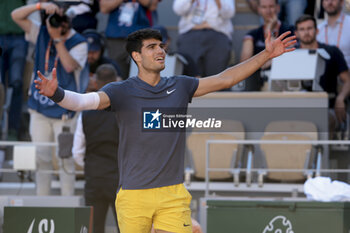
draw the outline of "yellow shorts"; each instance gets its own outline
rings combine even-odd
[[[190,194],[186,189],[182,183],[177,185],[167,186],[158,188],[134,190],[124,190],[121,188],[118,193],[115,204],[118,218],[118,224],[122,233],[149,233],[153,224],[154,228],[160,230],[179,233],[192,233],[191,215],[190,204],[192,198]]]

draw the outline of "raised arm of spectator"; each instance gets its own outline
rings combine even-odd
[[[342,122],[346,120],[346,109],[345,102],[346,98],[350,95],[350,74],[348,69],[347,71],[340,72],[339,76],[341,80],[343,83],[340,93],[337,95],[335,105],[335,111],[337,118],[340,122]]]
[[[50,14],[57,13],[59,12],[59,8],[56,4],[50,3],[40,3],[36,4],[32,4],[20,7],[11,12],[12,19],[25,31],[23,32],[29,33],[31,29],[32,23],[32,21],[28,18],[31,13],[38,10],[45,10],[46,14]]]
[[[100,10],[101,12],[107,14],[109,13],[118,7],[123,3],[123,0],[100,0],[99,2]]]
[[[101,109],[107,109],[110,105],[110,100],[108,96],[105,92],[99,91],[101,92],[92,92],[83,94],[77,93],[72,91],[64,90],[58,86],[56,68],[54,68],[52,72],[52,79],[50,80],[45,77],[40,71],[37,71],[38,77],[41,79],[34,80],[35,86],[39,91],[39,94],[49,97],[51,99],[62,107],[74,111],[90,110]]]
[[[216,75],[200,79],[199,80],[199,85],[194,95],[195,96],[201,96],[206,94],[212,92],[224,89],[229,88],[243,80],[251,75],[269,60],[282,54],[291,51],[295,50],[295,48],[289,48],[296,43],[295,36],[291,36],[287,37],[291,32],[289,31],[284,33],[277,38],[273,40],[271,38],[271,33],[269,32],[267,37],[265,41],[265,50],[256,55],[249,59]]]
[[[71,49],[74,50],[75,48],[78,53],[76,58],[74,58],[68,50],[65,45],[65,40],[68,35],[70,33],[67,25],[65,29],[69,31],[62,36],[62,34],[63,26],[57,27],[58,28],[52,27],[51,27],[49,22],[47,20],[46,24],[48,32],[50,36],[53,40],[61,63],[63,67],[67,73],[70,73],[79,68],[83,67],[87,58],[87,53],[88,49],[87,47],[87,43],[81,44],[79,44]],[[83,46],[82,50],[77,49],[78,46]],[[80,65],[77,60],[83,60]]]

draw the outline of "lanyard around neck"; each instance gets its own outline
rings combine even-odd
[[[50,52],[52,44],[52,39],[50,39],[46,50],[45,57],[45,74],[46,76],[49,75],[48,68],[49,64]],[[57,68],[58,60],[59,57],[57,52],[55,59],[54,66],[54,68]]]
[[[336,46],[339,48],[341,36],[342,34],[342,32],[345,16],[343,13],[341,20],[340,24],[339,22],[339,26],[338,35],[337,42]],[[325,40],[326,44],[329,44],[328,39],[328,23],[325,28]]]

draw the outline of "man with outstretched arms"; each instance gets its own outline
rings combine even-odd
[[[97,92],[81,94],[61,89],[57,84],[55,70],[51,81],[38,72],[40,80],[35,80],[36,86],[41,94],[49,97],[61,106],[72,110],[107,109],[115,111],[120,131],[119,154],[118,162],[120,174],[119,187],[116,203],[119,227],[122,233],[150,232],[153,223],[156,232],[192,232],[191,225],[191,212],[189,206],[192,197],[183,186],[185,134],[179,130],[170,132],[150,130],[144,130],[141,118],[146,109],[154,109],[151,121],[160,117],[160,108],[186,109],[193,96],[195,97],[230,87],[243,80],[254,72],[267,61],[272,58],[293,50],[290,46],[295,43],[294,36],[287,37],[290,32],[285,33],[272,41],[270,33],[266,40],[266,49],[257,55],[244,62],[215,75],[200,79],[185,76],[161,77],[160,72],[164,67],[165,52],[163,48],[162,38],[159,31],[152,29],[143,29],[128,35],[126,49],[138,66],[138,76],[130,78],[120,83],[110,83]]]

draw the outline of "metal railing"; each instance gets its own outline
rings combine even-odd
[[[44,146],[57,147],[59,143],[55,142],[40,142],[22,141],[0,141],[0,147],[7,146]],[[14,169],[8,168],[1,168],[0,166],[0,172],[7,173],[17,173],[18,171]],[[53,174],[57,175],[61,172],[58,170],[40,170],[40,172],[45,173]],[[85,173],[82,171],[78,171],[76,170],[73,172],[77,175],[82,175]]]
[[[322,145],[350,145],[350,140],[343,141],[335,140],[216,140],[212,139],[206,141],[205,185],[206,185],[205,192],[205,196],[209,196],[210,182],[209,173],[214,171],[218,172],[231,172],[233,175],[234,183],[235,185],[239,184],[239,172],[246,172],[246,182],[248,186],[251,184],[252,173],[256,172],[258,174],[258,178],[259,186],[262,187],[263,183],[263,176],[266,175],[266,172],[298,172],[309,173],[308,178],[311,178],[313,173],[315,176],[319,176],[323,173],[350,173],[350,169],[322,169],[322,151],[317,149]],[[315,168],[301,169],[289,169],[253,168],[252,164],[253,156],[252,151],[248,152],[247,164],[247,168],[210,168],[209,160],[210,158],[209,149],[211,144],[236,144],[249,145],[249,146],[266,144],[287,145],[285,144],[294,145],[299,145],[304,144],[311,145],[316,147],[316,161]]]

